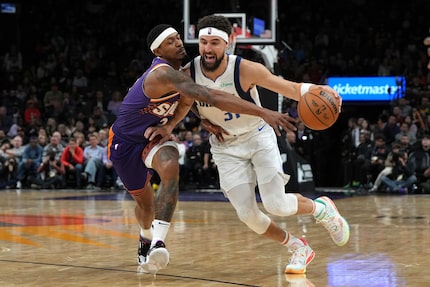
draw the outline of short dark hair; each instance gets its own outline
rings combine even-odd
[[[1,146],[5,144],[9,144],[10,146],[10,140],[8,139],[3,139],[1,142],[0,146],[1,144]]]
[[[385,141],[386,139],[384,135],[380,133],[376,133],[378,134],[375,134],[374,139],[374,141],[378,140],[382,140]]]
[[[198,22],[197,27],[197,31],[198,31],[203,28],[210,27],[216,28],[225,32],[230,36],[232,32],[232,26],[230,22],[226,17],[218,15],[209,15],[201,18]]]

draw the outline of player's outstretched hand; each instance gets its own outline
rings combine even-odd
[[[275,132],[277,136],[281,136],[280,127],[286,132],[294,132],[298,129],[296,127],[297,121],[298,120],[288,115],[288,113],[284,114],[267,109],[264,109],[265,113],[262,117],[265,121],[267,123],[274,128]]]
[[[205,119],[202,119],[201,122],[202,125],[204,129],[205,129],[216,136],[217,140],[220,142],[224,142],[224,134],[227,135],[229,135],[229,133],[221,127],[217,125],[212,124],[209,120]]]
[[[339,114],[342,110],[342,98],[337,91],[330,87],[331,86],[325,85],[316,85],[312,86],[311,85],[310,91],[314,86],[322,88],[324,90],[330,94],[334,96],[334,97],[339,99],[339,105],[340,109],[339,110]]]

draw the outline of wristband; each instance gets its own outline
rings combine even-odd
[[[313,84],[309,83],[301,83],[300,86],[300,92],[301,96],[302,96],[308,92],[310,88]]]

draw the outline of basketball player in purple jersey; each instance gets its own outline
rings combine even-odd
[[[295,131],[294,119],[276,112],[262,108],[224,92],[210,89],[196,84],[185,74],[179,71],[182,61],[186,54],[181,38],[177,31],[169,25],[161,24],[154,27],[147,36],[147,43],[150,49],[156,56],[151,65],[129,90],[122,103],[119,114],[116,120],[110,129],[109,136],[108,153],[115,169],[128,191],[136,202],[135,214],[140,226],[140,238],[138,252],[139,271],[147,273],[155,273],[159,270],[166,267],[169,261],[169,254],[164,243],[177,202],[179,186],[178,182],[179,174],[178,154],[176,143],[172,141],[159,142],[162,137],[151,132],[151,127],[162,126],[169,122],[176,113],[175,122],[169,123],[170,132],[187,113],[191,104],[197,100],[233,113],[243,113],[262,117],[269,124],[280,134],[279,126],[288,131]],[[149,182],[154,171],[158,173],[161,182],[156,196]],[[181,101],[188,104],[179,105]]]

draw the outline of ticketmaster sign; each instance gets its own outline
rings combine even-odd
[[[383,101],[390,101],[399,97],[403,97],[406,89],[406,82],[405,77],[329,77],[327,84],[338,92],[342,97],[342,101],[355,101],[353,102],[370,101],[380,102]]]

